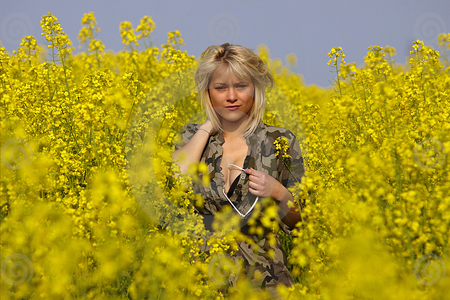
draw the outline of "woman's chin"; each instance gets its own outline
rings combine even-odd
[[[222,123],[226,122],[231,123],[239,123],[243,122],[247,120],[249,116],[243,113],[238,115],[232,116],[220,117],[221,124]]]
[[[216,112],[219,117],[219,119],[220,121],[237,122],[247,119],[249,116],[243,112],[241,111],[227,111],[219,110],[221,111],[216,110]]]

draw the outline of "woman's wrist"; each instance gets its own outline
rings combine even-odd
[[[200,127],[199,130],[200,130],[204,131],[210,135],[210,131],[209,131],[205,129]]]
[[[276,179],[274,184],[273,187],[270,197],[277,201],[281,202],[283,200],[286,190],[284,186],[279,182]]]
[[[203,130],[207,132],[211,135],[212,131],[213,133],[213,128],[212,124],[204,123],[206,124],[202,124],[199,128],[199,130]]]
[[[284,186],[279,182],[277,181],[276,185],[274,186],[271,198],[272,198],[277,201],[281,204],[284,205],[288,205],[289,201],[293,201],[292,195],[285,186]]]

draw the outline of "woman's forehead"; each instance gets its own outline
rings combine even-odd
[[[239,74],[236,72],[230,67],[222,64],[223,65],[218,66],[214,72],[212,78],[211,82],[227,82],[231,81],[232,82],[251,81],[250,77],[248,76],[244,76],[247,74]]]

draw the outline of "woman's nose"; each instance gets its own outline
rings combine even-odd
[[[233,101],[233,102],[238,99],[235,98],[237,98],[235,89],[232,87],[228,89],[227,97],[227,101]]]

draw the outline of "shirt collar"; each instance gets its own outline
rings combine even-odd
[[[265,135],[264,134],[264,132],[266,128],[266,124],[261,121],[260,121],[257,126],[254,132],[246,138],[247,145],[251,145],[261,139],[261,134]],[[223,133],[222,131],[218,131],[218,132],[211,136],[212,140],[212,142],[218,142],[221,146],[223,145],[225,141],[224,140]]]

